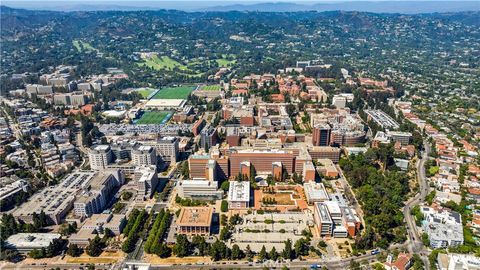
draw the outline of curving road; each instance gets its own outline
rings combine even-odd
[[[428,250],[424,246],[421,240],[421,235],[415,222],[414,218],[411,214],[411,209],[416,206],[423,202],[430,191],[430,188],[426,177],[425,170],[425,162],[428,160],[430,151],[430,146],[428,143],[424,143],[425,152],[423,150],[422,157],[416,162],[417,178],[419,184],[420,192],[406,202],[403,212],[406,222],[408,235],[408,239],[407,241],[409,252],[416,253],[420,255],[427,269],[429,269]]]

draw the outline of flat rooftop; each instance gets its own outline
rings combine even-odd
[[[249,202],[250,198],[250,182],[246,181],[230,181],[230,183],[228,195],[228,201],[240,201]]]
[[[57,233],[19,233],[9,237],[6,241],[5,245],[10,247],[14,247],[18,249],[29,248],[43,248],[41,247],[47,248],[52,241],[61,237],[61,235]]]
[[[176,222],[178,226],[210,226],[211,224],[213,213],[213,209],[210,207],[183,207]]]
[[[183,99],[151,99],[144,105],[147,107],[183,107],[185,100]]]

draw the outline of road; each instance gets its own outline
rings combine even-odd
[[[23,264],[14,264],[2,265],[0,266],[0,270],[5,270],[10,269],[14,270],[25,269],[25,270],[30,269],[43,269],[45,270],[57,268],[64,269],[78,270],[81,269],[87,269],[87,264],[79,264],[61,263],[59,264],[51,264],[45,265],[37,264],[33,265],[29,264],[21,265]],[[115,265],[103,264],[96,264],[95,267],[96,270],[110,270],[117,269]]]
[[[376,255],[367,254],[356,257],[337,260],[307,261],[297,261],[281,263],[270,262],[268,261],[264,263],[232,262],[220,262],[215,264],[209,265],[152,265],[150,269],[156,269],[160,270],[165,269],[233,269],[231,268],[240,269],[262,269],[266,267],[271,268],[276,268],[280,269],[284,266],[286,266],[290,269],[301,269],[305,268],[309,269],[312,264],[318,265],[319,270],[322,266],[326,266],[329,269],[347,269],[352,259],[353,260],[359,262],[368,261],[369,263],[376,260]]]
[[[416,165],[417,175],[417,179],[419,184],[420,192],[406,202],[403,212],[406,222],[409,240],[407,240],[409,252],[416,253],[420,255],[427,269],[429,269],[428,250],[424,246],[421,240],[421,235],[416,225],[414,217],[411,214],[411,209],[416,206],[423,202],[430,191],[430,188],[426,177],[425,170],[425,162],[428,160],[430,151],[430,146],[427,142],[424,145],[425,150],[422,155],[422,157],[418,160]]]

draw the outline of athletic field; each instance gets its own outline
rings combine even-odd
[[[150,96],[149,95],[156,91],[156,89],[148,88],[141,88],[136,90],[134,90],[142,96],[142,98],[146,99]]]
[[[219,85],[204,85],[206,86],[202,86],[200,90],[211,91],[217,91],[221,90],[221,86]]]
[[[162,89],[153,96],[152,99],[187,99],[188,95],[194,90],[194,86],[183,86],[179,87],[175,87],[165,88]]]
[[[173,114],[172,112],[166,111],[146,111],[141,117],[140,119],[135,122],[135,124],[163,124],[167,122]]]

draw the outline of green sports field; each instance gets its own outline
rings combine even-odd
[[[152,99],[187,99],[188,95],[194,90],[194,86],[183,86],[179,87],[174,87],[164,88],[162,89],[153,96]]]
[[[144,98],[146,99],[149,95],[155,91],[156,91],[155,89],[147,88],[142,88],[140,89],[134,90],[138,93]]]
[[[167,122],[171,116],[173,112],[165,111],[146,111],[139,120],[136,121],[135,124],[163,124]]]
[[[206,86],[202,86],[201,89],[201,90],[210,91],[217,91],[221,90],[221,86],[219,85],[204,85]]]

